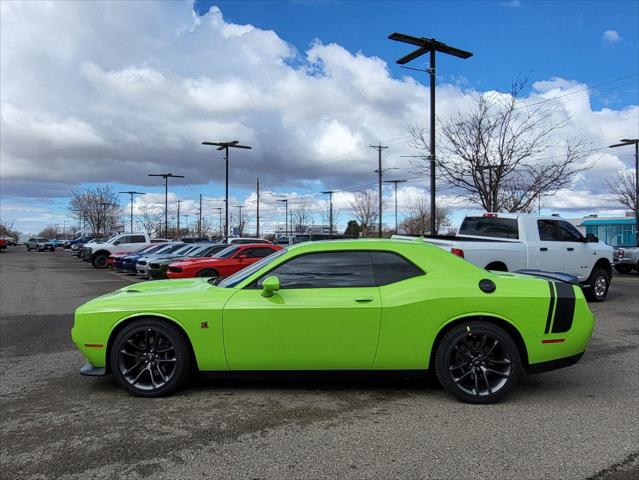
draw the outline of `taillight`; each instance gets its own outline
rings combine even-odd
[[[483,218],[497,218],[498,216],[498,214],[494,213],[485,213],[487,214],[483,214]]]
[[[464,258],[464,252],[462,249],[456,248],[451,248],[451,253],[462,258]]]

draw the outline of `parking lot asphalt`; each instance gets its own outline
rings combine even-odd
[[[418,375],[314,375],[238,377],[214,376],[196,379],[185,389],[168,398],[148,399],[132,397],[116,386],[111,377],[91,378],[78,375],[84,359],[74,348],[69,335],[74,309],[85,301],[136,281],[124,275],[96,270],[63,251],[36,253],[17,246],[0,253],[0,478],[44,478],[275,478],[589,479],[626,480],[639,477],[639,275],[616,276],[606,303],[590,304],[598,319],[591,345],[578,365],[535,376],[526,376],[503,403],[487,406],[462,404],[445,393],[434,380]]]

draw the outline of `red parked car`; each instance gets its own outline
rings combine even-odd
[[[171,263],[168,268],[167,275],[169,279],[200,277],[216,277],[223,278],[233,274],[240,270],[281,249],[279,245],[259,244],[241,244],[230,246],[211,257],[197,258],[187,259]]]

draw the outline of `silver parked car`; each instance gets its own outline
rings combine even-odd
[[[622,273],[630,273],[634,270],[639,271],[639,245],[634,247],[619,247],[615,248],[613,255],[614,267],[617,272]]]
[[[45,238],[39,237],[34,237],[29,239],[26,243],[27,249],[28,251],[35,250],[41,252],[46,251],[44,250],[54,251],[55,247],[54,243],[49,240]]]

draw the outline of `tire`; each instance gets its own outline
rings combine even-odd
[[[204,269],[197,272],[196,277],[210,277],[214,278],[219,276],[219,273],[214,269]]]
[[[615,267],[614,267],[617,272],[624,274],[628,274],[632,272],[633,268],[631,265],[628,265],[622,264],[620,265],[615,265]]]
[[[98,254],[93,257],[91,262],[94,268],[102,269],[106,268],[107,255],[102,253],[103,254]]]
[[[604,268],[595,267],[587,281],[588,287],[584,288],[584,294],[589,301],[598,302],[604,301],[608,292],[610,284],[610,276]]]
[[[131,394],[144,397],[157,397],[167,395],[177,390],[182,386],[189,376],[191,365],[191,353],[188,341],[182,332],[174,325],[166,321],[151,319],[141,319],[131,323],[119,332],[113,343],[110,354],[110,366],[116,382]]]
[[[468,321],[457,325],[447,332],[436,347],[435,358],[435,372],[439,381],[446,390],[462,402],[476,404],[487,404],[496,402],[504,398],[516,384],[522,369],[518,348],[509,334],[501,328],[491,323],[483,321]]]
[[[31,250],[31,249],[28,245],[27,247],[27,251],[30,252]]]

